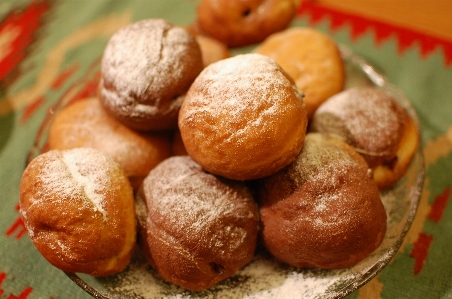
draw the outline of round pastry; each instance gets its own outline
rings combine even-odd
[[[200,35],[196,35],[195,37],[199,45],[201,50],[204,67],[214,62],[224,59],[229,58],[231,55],[229,50],[227,46],[223,43],[215,39],[206,36]]]
[[[374,171],[374,177],[380,189],[393,186],[403,175],[409,165],[416,150],[418,142],[418,136],[415,124],[411,118],[399,103],[392,97],[380,88],[368,86],[348,89],[332,97],[319,107],[312,119],[310,130],[314,132],[321,132],[330,133],[345,141],[364,157],[368,164]]]
[[[326,100],[331,96],[343,90],[345,82],[345,67],[339,51],[336,42],[325,34],[315,29],[304,27],[292,27],[280,32],[276,33],[270,36],[253,51],[271,57],[293,78],[297,86],[305,95],[305,102],[308,113],[308,118],[311,118],[315,110]]]
[[[256,246],[259,218],[257,205],[244,183],[220,178],[206,172],[188,156],[174,156],[164,161],[151,171],[144,181],[137,196],[137,202],[144,203],[144,207],[136,209],[140,225],[139,243],[149,262],[165,280],[190,290],[201,291],[229,277],[252,260]]]
[[[238,47],[260,42],[273,33],[282,30],[288,26],[295,16],[301,0],[248,0],[240,1],[218,0],[201,0],[197,7],[195,26],[201,33],[212,37],[221,41],[231,47]]]
[[[306,131],[307,121],[306,112],[301,94],[295,86],[291,78],[270,58],[257,54],[243,54],[219,61],[206,67],[193,83],[188,92],[179,114],[179,127],[185,147],[190,156],[208,171],[231,179],[242,180],[256,179],[272,174],[290,163],[301,150]]]
[[[30,162],[23,174],[20,185],[20,211],[31,240],[39,252],[54,266],[66,272],[80,272],[98,276],[110,275],[121,271],[128,265],[135,246],[136,236],[136,225],[133,192],[131,186],[119,164],[106,155],[97,150],[86,148],[78,148],[64,151],[52,150],[38,156]]]
[[[192,82],[203,68],[201,52],[198,44],[193,36],[186,30],[161,19],[147,19],[126,26],[117,31],[110,39],[105,49],[101,63],[100,98],[107,111],[121,122],[134,129],[141,130],[162,130],[177,127],[177,114],[184,95]]]
[[[336,138],[318,133],[310,133],[306,135],[305,144],[302,151],[295,161],[281,171],[263,180],[260,187],[262,237],[265,247],[278,259],[290,265],[301,268],[316,268],[331,269],[346,268],[354,265],[366,257],[380,245],[386,232],[386,213],[380,198],[379,191],[363,158],[344,142]]]
[[[105,111],[97,98],[88,98],[73,104],[65,108],[57,114],[49,130],[49,148],[62,150],[80,147],[88,147],[97,149],[109,155],[122,166],[134,189],[138,188],[144,178],[153,167],[171,155],[171,139],[167,134],[151,132],[151,133],[137,132],[120,123]]]

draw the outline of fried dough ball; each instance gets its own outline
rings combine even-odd
[[[145,19],[119,29],[110,39],[104,51],[101,63],[100,100],[107,111],[121,122],[133,129],[145,131],[155,131],[175,128],[177,124],[177,114],[184,96],[189,87],[203,67],[203,63],[200,48],[194,37],[186,29],[174,25],[163,19]]]
[[[106,155],[97,150],[86,148],[78,148],[64,151],[52,150],[42,154],[33,159],[24,171],[20,185],[20,212],[32,242],[40,253],[54,266],[66,272],[80,272],[98,276],[110,275],[122,271],[128,264],[132,255],[136,239],[136,226],[133,191],[128,179],[119,164]]]
[[[195,23],[195,27],[202,33],[212,37],[221,41],[230,47],[235,47],[244,46],[260,42],[270,35],[287,27],[291,22],[295,16],[301,1],[299,0],[244,0],[240,1],[218,0],[201,0],[197,7],[197,14]]]
[[[244,183],[217,177],[206,172],[188,156],[174,156],[164,161],[151,171],[144,181],[142,187],[137,195],[137,201],[141,207],[138,211],[140,227],[139,243],[149,262],[165,280],[190,290],[201,291],[231,276],[251,261],[256,247],[259,217],[257,205]]]
[[[256,179],[272,174],[290,163],[298,154],[302,147],[307,125],[306,112],[301,94],[295,86],[291,78],[270,58],[257,54],[243,54],[219,61],[206,67],[193,83],[187,94],[179,114],[179,127],[186,150],[192,158],[208,171],[231,179],[242,180]]]
[[[316,268],[331,269],[346,268],[354,265],[366,257],[380,245],[386,232],[386,213],[377,187],[370,174],[370,170],[363,158],[344,142],[331,136],[318,133],[309,133],[306,137],[305,144],[302,151],[295,161],[277,173],[263,180],[259,191],[261,203],[260,211],[262,226],[262,237],[265,247],[278,259],[290,265],[301,268]]]
[[[417,148],[419,136],[413,120],[399,103],[390,95],[380,88],[368,86],[369,87],[357,87],[346,90],[328,99],[314,114],[310,127],[311,131],[328,133],[332,134],[350,144],[356,151],[362,155],[374,172],[374,178],[380,189],[392,187],[405,173]]]

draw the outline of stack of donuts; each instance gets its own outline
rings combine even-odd
[[[146,19],[123,27],[111,37],[103,54],[98,96],[74,103],[58,112],[51,126],[48,141],[50,150],[39,155],[29,163],[23,174],[20,187],[21,214],[33,244],[51,264],[67,272],[82,272],[97,276],[111,275],[125,270],[136,247],[164,280],[193,291],[201,291],[233,275],[253,259],[258,243],[276,259],[295,267],[333,269],[351,267],[366,257],[380,245],[386,232],[386,213],[380,197],[380,190],[393,187],[404,174],[417,147],[417,131],[412,119],[392,97],[377,87],[360,87],[344,90],[345,74],[344,65],[336,43],[326,35],[313,29],[301,27],[286,28],[294,17],[299,3],[291,0],[247,1],[203,1],[199,3],[195,23],[182,28],[162,19]],[[261,42],[251,53],[231,56],[229,49]]]

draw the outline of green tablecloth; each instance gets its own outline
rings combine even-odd
[[[90,298],[60,271],[49,264],[33,247],[20,219],[18,211],[18,188],[25,160],[46,113],[57,100],[83,97],[95,93],[100,56],[109,37],[119,28],[133,21],[146,18],[163,17],[176,24],[190,24],[194,18],[196,1],[182,0],[137,0],[133,1],[107,0],[1,0],[0,5],[0,298],[55,298]],[[303,3],[294,24],[314,27],[327,33],[365,58],[386,75],[391,82],[400,88],[411,101],[419,116],[422,128],[422,142],[426,168],[426,179],[418,213],[402,247],[392,262],[372,281],[347,298],[452,298],[452,203],[450,199],[452,180],[452,42],[425,35],[406,28],[400,28],[351,14],[326,9],[311,2]]]

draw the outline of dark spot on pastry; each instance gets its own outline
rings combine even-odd
[[[223,265],[212,262],[210,263],[209,264],[211,268],[214,272],[220,274],[218,275],[222,275],[223,274],[225,269]]]
[[[394,169],[396,162],[397,164],[398,158],[396,155],[395,157],[389,160],[384,162],[383,165],[391,169],[392,170]]]
[[[252,12],[250,8],[247,9],[242,12],[242,16],[244,17],[248,17],[251,13]]]

